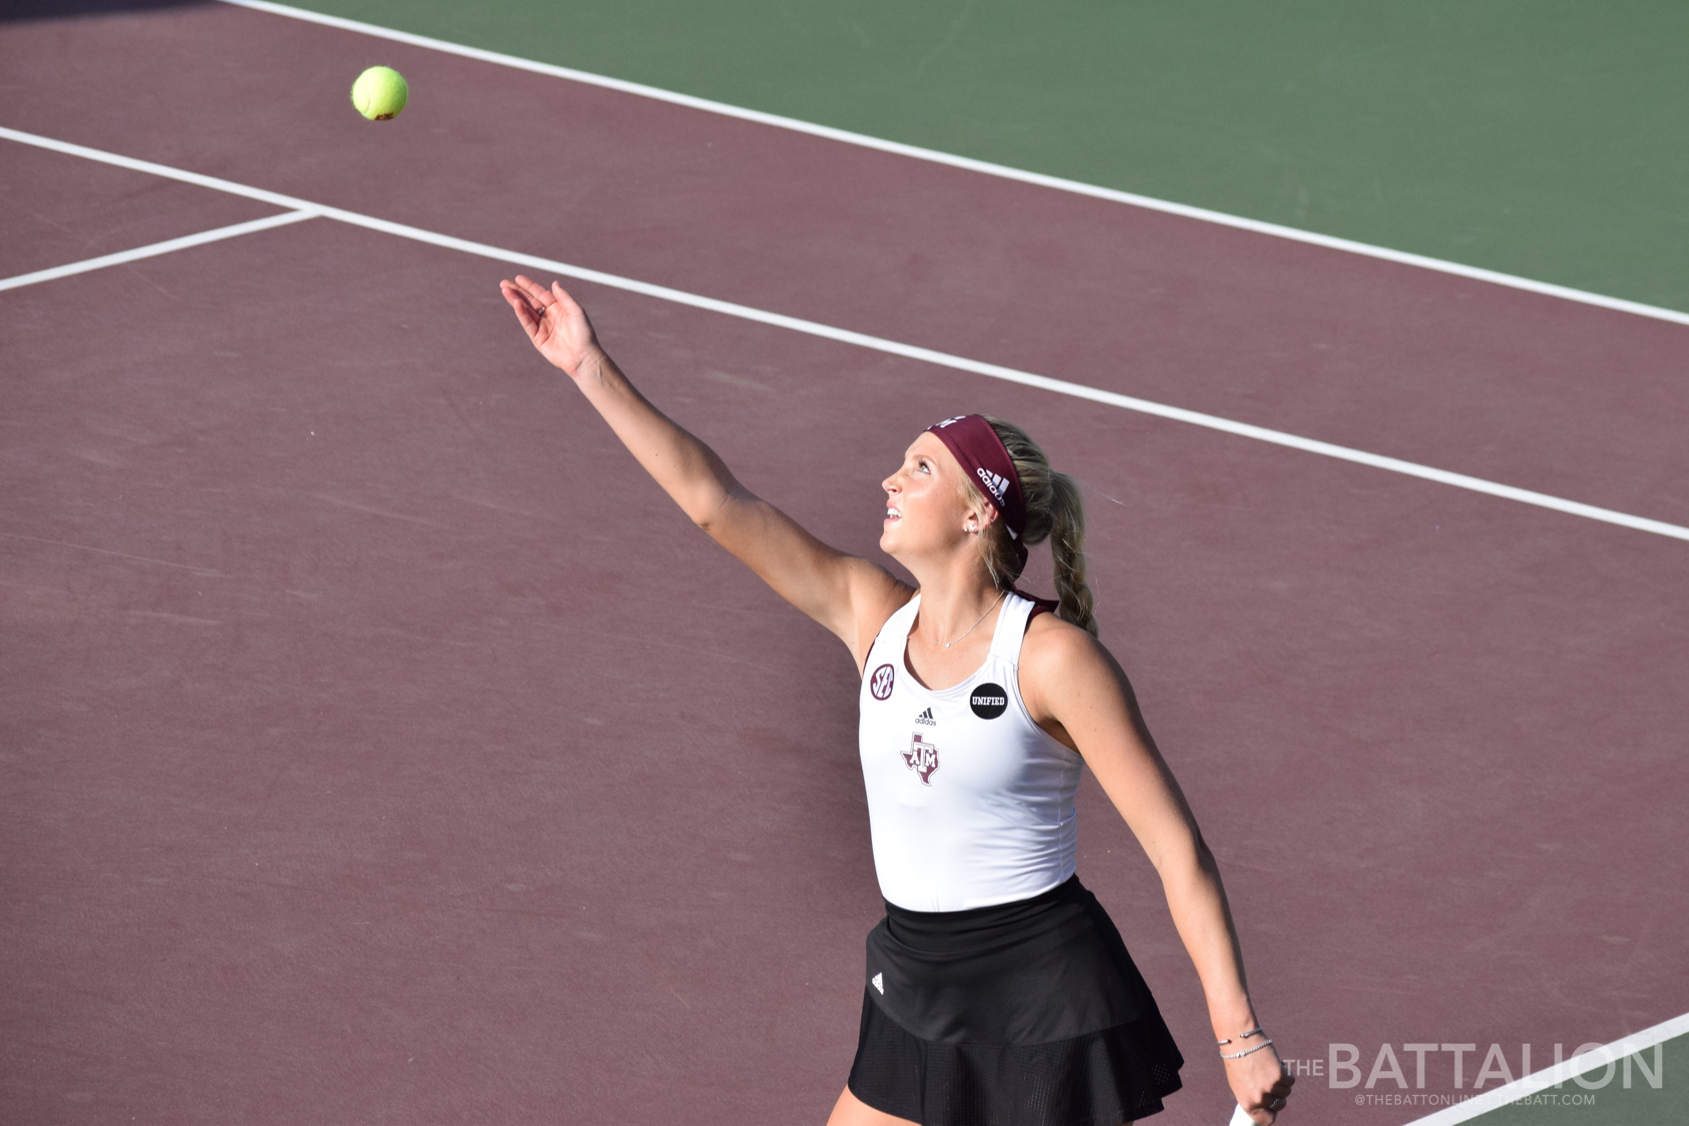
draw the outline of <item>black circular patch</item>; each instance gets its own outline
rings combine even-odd
[[[984,682],[975,686],[970,693],[970,706],[975,715],[983,719],[994,719],[1002,715],[1006,711],[1008,703],[1006,690],[1000,685],[990,682]]]

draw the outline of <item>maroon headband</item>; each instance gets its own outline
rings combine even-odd
[[[1010,455],[992,426],[981,414],[971,414],[947,419],[928,428],[949,450],[999,514],[1024,565],[1027,551],[1020,541],[1025,529],[1026,509],[1023,492]]]

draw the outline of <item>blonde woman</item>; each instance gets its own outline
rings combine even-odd
[[[1074,800],[1082,764],[1089,766],[1158,869],[1174,921],[1198,972],[1233,1095],[1256,1123],[1272,1123],[1293,1083],[1256,1018],[1220,876],[1176,782],[1154,747],[1123,671],[1097,639],[1081,546],[1084,522],[1077,489],[1019,428],[975,414],[947,419],[917,436],[883,486],[887,507],[879,546],[917,579],[913,589],[876,564],[830,548],[739,483],[715,453],[648,403],[605,354],[580,306],[555,282],[548,291],[520,275],[500,288],[540,355],[565,372],[635,457],[695,523],[784,597],[844,641],[861,673],[860,745],[876,870],[888,913],[868,936],[859,1050],[828,1126],[1095,1126],[1153,1115],[1180,1085],[1181,1057],[1111,920],[1077,878]],[[1059,599],[1043,604],[1012,589],[1031,547],[1050,541]]]

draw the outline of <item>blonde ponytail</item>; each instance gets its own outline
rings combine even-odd
[[[1052,495],[1050,543],[1054,561],[1054,574],[1058,600],[1058,616],[1085,629],[1094,637],[1099,633],[1093,613],[1093,596],[1087,584],[1087,567],[1082,549],[1085,529],[1083,505],[1077,481],[1066,474],[1051,472]]]
[[[1086,565],[1082,549],[1084,537],[1084,510],[1079,488],[1072,477],[1053,471],[1043,450],[1022,430],[1013,424],[987,415],[986,419],[1002,441],[1013,462],[1026,501],[1027,517],[1022,542],[1027,548],[1050,540],[1058,600],[1057,616],[1097,636],[1098,626],[1093,614],[1093,597],[1086,580]],[[1000,590],[1012,586],[1023,566],[1002,522],[998,520],[983,539],[982,549],[986,566]],[[968,487],[980,505],[987,503],[970,481]]]

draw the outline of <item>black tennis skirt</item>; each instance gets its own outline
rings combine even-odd
[[[928,1126],[1115,1126],[1161,1111],[1163,1097],[1179,1089],[1183,1060],[1108,914],[1076,876],[1029,900],[955,912],[914,912],[887,903],[887,916],[867,936],[867,978],[858,1049],[847,1085],[869,1107]]]

